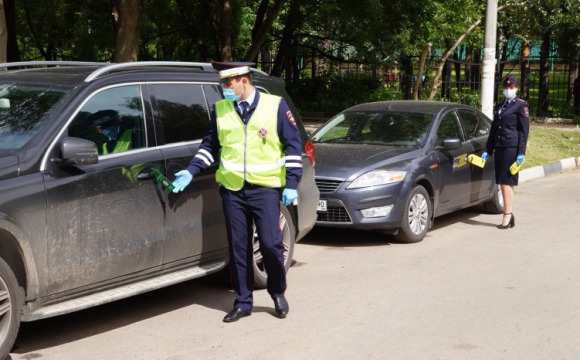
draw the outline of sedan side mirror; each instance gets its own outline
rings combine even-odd
[[[448,150],[456,150],[461,148],[461,144],[462,144],[461,140],[457,138],[450,138],[448,139],[444,139],[443,142],[443,147]]]
[[[72,137],[66,137],[61,144],[61,150],[62,158],[58,162],[65,165],[81,165],[94,164],[98,163],[98,152],[97,145],[93,142],[88,140]]]

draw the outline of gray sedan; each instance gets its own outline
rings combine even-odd
[[[441,102],[411,101],[389,101],[362,104],[352,107],[340,113],[321,126],[311,137],[316,149],[317,158],[316,181],[320,191],[317,226],[343,227],[379,230],[395,235],[396,239],[403,242],[418,242],[424,238],[435,217],[454,211],[479,204],[489,213],[503,213],[503,201],[499,188],[495,183],[493,156],[482,168],[466,160],[470,154],[479,155],[484,151],[491,124],[491,120],[478,110],[470,106]]]

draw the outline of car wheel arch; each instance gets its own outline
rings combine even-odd
[[[23,289],[27,289],[27,271],[24,258],[20,244],[14,235],[5,229],[0,229],[0,258],[2,258],[12,270],[19,284]]]
[[[411,187],[413,188],[418,185],[423,186],[427,192],[429,196],[429,200],[431,203],[433,210],[434,210],[435,206],[435,195],[433,186],[431,182],[426,178],[423,178],[419,180]],[[434,211],[432,211],[431,216],[431,220],[433,220],[435,211]]]

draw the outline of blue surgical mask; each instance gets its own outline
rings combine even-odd
[[[102,134],[108,137],[109,138],[114,138],[118,135],[119,131],[119,126],[112,126],[107,128],[102,131]]]
[[[236,95],[236,91],[237,87],[241,84],[241,82],[233,89],[227,89],[229,88],[223,89],[223,92],[224,98],[230,101],[234,102],[238,102],[240,99],[240,95]]]

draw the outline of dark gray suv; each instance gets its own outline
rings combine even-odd
[[[203,172],[183,193],[175,194],[164,190],[156,170],[170,179],[185,166],[196,152],[208,123],[211,105],[222,98],[217,73],[209,63],[143,62],[115,64],[65,62],[0,63],[0,92],[0,357],[5,358],[14,342],[21,321],[31,321],[79,310],[209,274],[223,269],[228,261],[227,241],[217,182],[214,178],[217,164]],[[300,203],[282,209],[280,223],[284,236],[286,267],[290,267],[295,242],[305,236],[315,224],[319,193],[314,180],[314,151],[292,102],[284,89],[283,81],[253,69],[253,80],[258,90],[284,97],[299,123],[303,139],[303,178],[298,188]],[[255,282],[258,287],[265,286],[266,280],[257,239],[255,239]],[[115,146],[109,146],[102,124],[114,120],[122,134]]]

